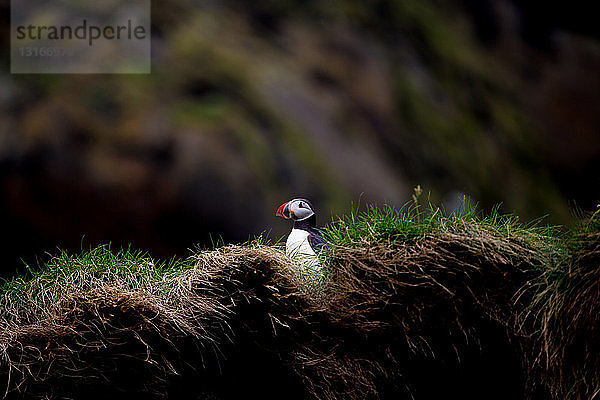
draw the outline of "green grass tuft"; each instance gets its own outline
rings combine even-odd
[[[449,214],[441,207],[408,203],[398,210],[388,206],[381,208],[369,206],[366,211],[361,212],[354,210],[349,214],[334,221],[322,230],[329,242],[336,246],[352,246],[367,242],[373,243],[402,244],[412,243],[425,238],[459,233],[477,235],[483,232],[507,239],[513,238],[529,242],[533,247],[542,248],[555,256],[564,252],[562,245],[564,238],[559,227],[544,224],[544,217],[524,224],[515,214],[501,214],[497,206],[488,213],[484,212],[475,205],[464,202],[457,212]]]
[[[5,280],[0,287],[0,323],[9,323],[17,320],[21,323],[33,323],[49,317],[48,313],[53,303],[58,303],[65,292],[74,293],[85,293],[107,284],[116,284],[121,291],[132,291],[150,288],[156,282],[170,279],[193,267],[194,262],[191,258],[185,259],[172,258],[166,261],[156,261],[146,252],[129,248],[113,250],[110,244],[105,244],[74,255],[64,251],[52,257],[44,264],[36,268],[26,267],[26,273],[11,280]]]

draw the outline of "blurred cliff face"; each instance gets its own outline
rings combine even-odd
[[[158,256],[181,254],[195,243],[207,243],[221,234],[226,241],[240,241],[270,229],[274,238],[286,233],[288,226],[274,218],[275,206],[299,194],[315,201],[323,224],[334,214],[347,212],[353,202],[400,204],[409,199],[412,187],[420,183],[434,200],[451,204],[464,193],[487,207],[502,201],[504,210],[529,218],[550,214],[553,223],[568,221],[568,202],[576,201],[582,208],[593,208],[599,198],[600,140],[599,94],[600,47],[598,33],[586,17],[547,8],[548,15],[509,1],[466,1],[445,2],[409,0],[369,2],[178,1],[153,3],[153,73],[149,75],[10,75],[6,69],[9,40],[2,35],[4,65],[0,80],[0,220],[10,238],[1,243],[5,270],[13,270],[21,256],[31,263],[34,255],[57,247],[78,249],[81,243],[108,241],[150,249]],[[8,25],[8,12],[1,15]]]

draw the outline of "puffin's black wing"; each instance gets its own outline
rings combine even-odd
[[[309,232],[308,240],[309,244],[316,254],[322,250],[328,250],[329,248],[325,241],[321,236],[316,230],[311,229]]]

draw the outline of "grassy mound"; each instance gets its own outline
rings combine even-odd
[[[251,398],[271,399],[460,398],[591,398],[600,388],[598,346],[600,231],[597,216],[575,233],[560,233],[548,227],[522,225],[515,216],[484,216],[470,209],[458,216],[446,216],[438,209],[416,210],[373,209],[332,223],[324,232],[332,248],[324,257],[325,276],[318,279],[301,274],[294,260],[287,258],[280,247],[255,242],[244,246],[227,246],[169,263],[157,263],[144,253],[100,247],[78,255],[60,254],[35,273],[5,283],[0,293],[0,377],[7,398],[162,398],[224,399]]]

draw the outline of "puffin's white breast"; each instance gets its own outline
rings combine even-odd
[[[289,256],[301,255],[306,256],[316,256],[316,254],[310,245],[308,238],[310,232],[300,229],[292,229],[292,230],[286,241],[286,254]]]
[[[296,260],[301,268],[298,269],[298,273],[305,279],[308,279],[308,282],[314,282],[323,278],[323,272],[321,262],[315,252],[310,245],[308,237],[309,237],[309,232],[299,229],[292,229],[292,230],[286,242],[286,254]]]

